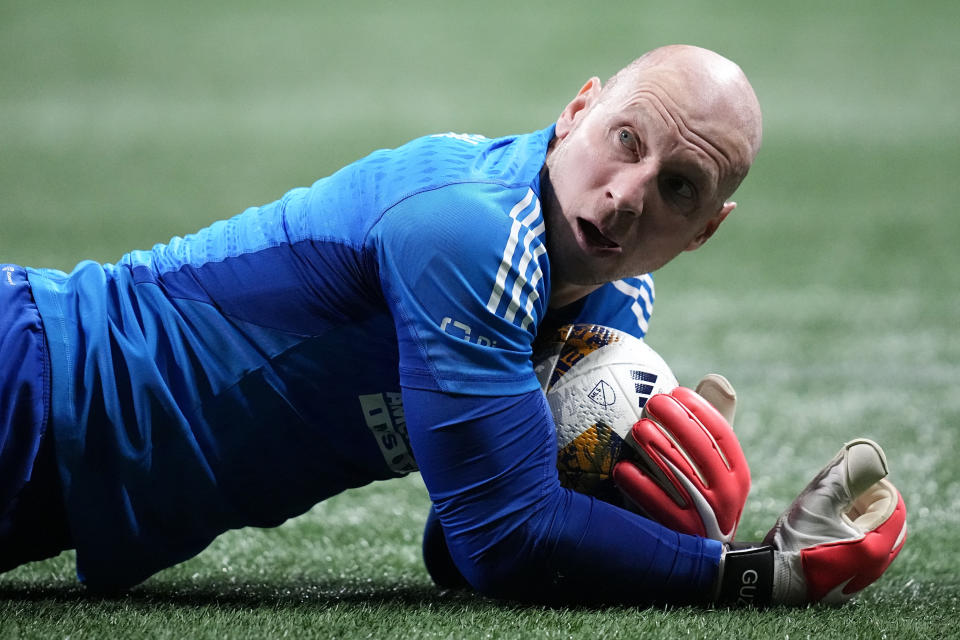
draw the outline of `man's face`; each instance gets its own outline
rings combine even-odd
[[[722,202],[737,162],[742,162],[742,141],[722,113],[716,113],[694,101],[684,83],[666,74],[649,72],[639,82],[619,82],[612,90],[601,95],[597,79],[590,81],[557,122],[557,136],[547,158],[546,169],[549,185],[546,195],[547,231],[552,270],[560,282],[578,285],[594,285],[655,270],[683,251],[695,249],[705,242],[735,205]]]

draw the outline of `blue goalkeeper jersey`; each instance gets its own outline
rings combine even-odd
[[[417,470],[409,431],[426,429],[434,414],[421,406],[411,419],[408,402],[432,403],[430,397],[488,402],[540,393],[530,361],[533,340],[547,312],[551,278],[539,197],[541,171],[553,127],[532,134],[496,139],[450,133],[421,138],[397,149],[378,151],[307,188],[293,189],[280,199],[150,250],[129,252],[115,264],[81,263],[70,273],[30,268],[29,277],[48,339],[52,368],[51,420],[80,577],[92,586],[128,586],[199,552],[224,530],[246,526],[275,526],[342,490]],[[584,318],[644,335],[654,294],[649,275],[604,285],[582,302],[569,319]],[[542,431],[551,427],[545,405],[534,409]],[[701,581],[708,571],[698,566],[690,571]]]

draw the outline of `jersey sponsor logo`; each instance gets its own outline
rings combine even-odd
[[[496,346],[497,341],[482,335],[478,335],[474,334],[470,325],[454,320],[450,317],[444,317],[441,322],[440,330],[448,334],[461,339],[465,341],[474,343],[481,346]]]
[[[410,450],[401,393],[393,392],[358,395],[358,397],[365,422],[373,435],[389,468],[400,476],[419,470]]]
[[[541,212],[540,201],[529,188],[527,193],[512,209],[509,215],[512,220],[510,232],[487,304],[489,311],[526,330],[534,323],[534,305],[540,298],[538,286],[543,276],[539,260],[546,252],[543,240],[545,227]]]
[[[631,282],[620,280],[613,281],[612,285],[620,292],[633,299],[630,309],[636,318],[637,323],[642,332],[646,334],[654,300],[654,287],[653,278],[649,273],[636,278],[631,278]]]
[[[5,266],[1,269],[4,272],[5,278],[8,284],[12,286],[16,286],[12,278],[12,274],[15,269],[11,266]]]

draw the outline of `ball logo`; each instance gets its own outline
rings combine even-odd
[[[630,370],[631,379],[636,383],[634,384],[635,392],[639,395],[638,404],[639,408],[643,408],[652,394],[658,379],[657,375],[650,372],[639,370]]]
[[[608,407],[616,402],[616,395],[613,387],[608,383],[601,379],[594,387],[588,396],[592,401],[604,407]]]
[[[532,363],[554,419],[557,447],[557,471],[562,486],[588,495],[619,504],[622,498],[612,479],[613,466],[621,457],[625,436],[640,418],[647,398],[656,393],[672,391],[678,383],[664,360],[650,347],[637,337],[617,329],[590,324],[574,324],[541,333],[533,350]]]

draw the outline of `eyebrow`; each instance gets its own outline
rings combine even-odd
[[[682,118],[678,116],[674,118],[680,131],[680,137],[687,143],[688,147],[693,153],[707,158],[716,170],[711,172],[705,170],[699,165],[688,166],[688,170],[697,175],[698,179],[702,184],[711,185],[714,191],[719,191],[723,173],[722,164],[716,156],[729,163],[730,159],[724,151],[715,145],[707,138],[688,126]]]
[[[683,161],[679,164],[675,163],[667,164],[665,168],[684,174],[694,182],[700,196],[705,190],[714,191],[719,192],[722,173],[720,164],[714,154],[729,161],[724,152],[695,130],[690,128],[682,118],[669,110],[662,97],[647,88],[634,93],[624,106],[622,112],[616,116],[629,122],[639,129],[643,123],[642,112],[639,102],[647,102],[664,123],[679,130],[680,137],[686,144],[683,150],[708,159],[716,168],[715,172],[705,171],[700,164]]]
[[[686,136],[681,134],[681,138],[685,144],[680,147],[681,158],[665,159],[662,169],[668,172],[681,175],[693,182],[700,198],[707,198],[712,197],[714,193],[719,191],[721,171],[715,158],[702,147],[694,143]],[[718,170],[712,171],[704,169],[702,159],[706,158]],[[641,124],[639,114],[635,114],[630,120],[638,129]],[[704,140],[701,136],[694,133],[694,137],[697,141]],[[683,131],[691,131],[684,126]],[[694,157],[702,161],[694,161]],[[707,143],[710,149],[714,148]]]

